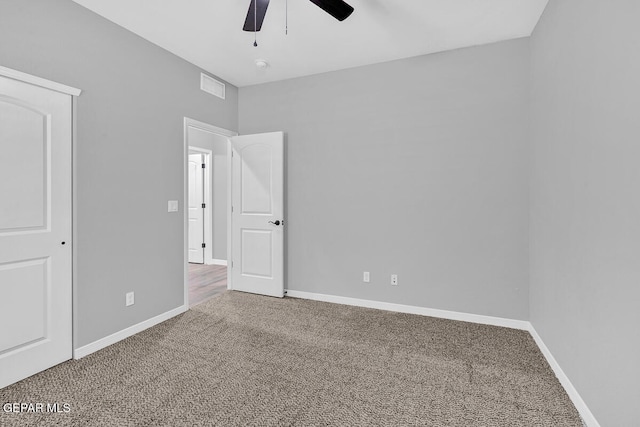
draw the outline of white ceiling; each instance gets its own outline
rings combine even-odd
[[[307,0],[271,0],[262,29],[258,34],[258,47],[253,47],[253,34],[241,30],[251,0],[73,0],[104,17],[237,86],[243,86],[307,75],[527,36],[531,34],[549,0],[345,0],[355,8],[355,12],[343,22],[339,22]],[[265,59],[269,64],[268,68],[259,71],[255,65],[255,59]],[[289,34],[285,35],[285,5],[287,1]]]

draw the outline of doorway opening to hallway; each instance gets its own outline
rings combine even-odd
[[[187,148],[187,207],[187,285],[185,289],[185,298],[190,308],[226,291],[228,287],[227,275],[228,191],[228,151],[229,141],[226,135],[232,133],[208,124],[185,118],[185,144]]]

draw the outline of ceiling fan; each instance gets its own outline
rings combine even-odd
[[[244,31],[255,32],[260,31],[263,23],[268,5],[270,0],[251,0],[251,1],[243,29]],[[354,8],[341,0],[310,0],[310,1],[335,18],[340,21],[342,21],[349,17],[354,10]]]

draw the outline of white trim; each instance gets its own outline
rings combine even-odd
[[[188,209],[184,208],[188,205],[188,175],[187,166],[189,146],[188,145],[188,130],[190,127],[202,130],[228,138],[227,148],[228,166],[228,203],[227,240],[228,254],[230,254],[231,208],[230,190],[231,188],[231,168],[231,146],[230,137],[239,135],[238,133],[186,117],[184,117],[183,140],[183,165],[184,169],[183,178],[183,195],[182,199],[183,209],[183,263],[184,267],[183,272],[184,292],[183,296],[184,306],[189,307],[188,261]],[[227,272],[227,277],[228,289],[231,289],[231,276],[228,267]],[[205,262],[209,261],[205,256]]]
[[[584,423],[588,427],[600,427],[600,425],[582,398],[549,350],[531,323],[529,323],[529,332],[533,338],[563,387],[579,413]]]
[[[71,282],[72,288],[72,344],[71,349],[73,355],[73,350],[77,342],[77,334],[79,330],[78,319],[78,249],[78,228],[77,224],[78,212],[78,189],[77,170],[78,166],[77,141],[77,97],[71,96],[72,112],[72,204],[72,233],[71,237],[72,253],[72,278]]]
[[[79,89],[49,80],[28,74],[23,72],[0,66],[0,76],[6,77],[24,82],[41,87],[59,92],[73,96],[79,96],[83,92]]]
[[[530,323],[527,321],[473,314],[406,305],[376,301],[345,297],[291,290],[286,290],[285,294],[290,297],[362,307],[412,314],[476,323],[497,326],[506,327],[514,329],[526,330],[530,330]]]
[[[212,258],[213,259],[208,260],[207,264],[212,265],[218,265],[227,266],[228,264],[227,260],[216,259]]]
[[[237,136],[238,133],[206,123],[193,119],[186,117],[184,119],[185,126],[196,128],[227,137]]]
[[[569,379],[542,340],[531,323],[527,321],[458,312],[375,301],[292,290],[286,290],[285,294],[289,297],[334,303],[352,306],[371,308],[390,311],[427,316],[474,323],[505,327],[522,330],[529,332],[569,397],[579,413],[586,427],[600,427],[600,425]]]
[[[184,118],[183,133],[183,160],[182,164],[184,169],[183,176],[183,195],[182,199],[183,215],[183,295],[183,305],[189,308],[189,293],[188,270],[189,261],[188,254],[188,195],[188,126],[188,121],[186,117]]]
[[[227,267],[227,290],[233,290],[232,273],[231,271],[233,267],[232,253],[232,238],[231,240],[233,226],[232,221],[233,216],[232,195],[232,188],[233,148],[232,137],[229,136],[227,144],[227,258],[228,262]]]
[[[188,310],[188,306],[183,305],[174,309],[139,323],[79,348],[73,350],[73,358],[77,360],[88,355],[120,341],[136,334],[176,316],[185,312]]]

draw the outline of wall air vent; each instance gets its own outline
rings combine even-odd
[[[222,99],[225,99],[225,84],[201,72],[201,90],[216,96]]]

